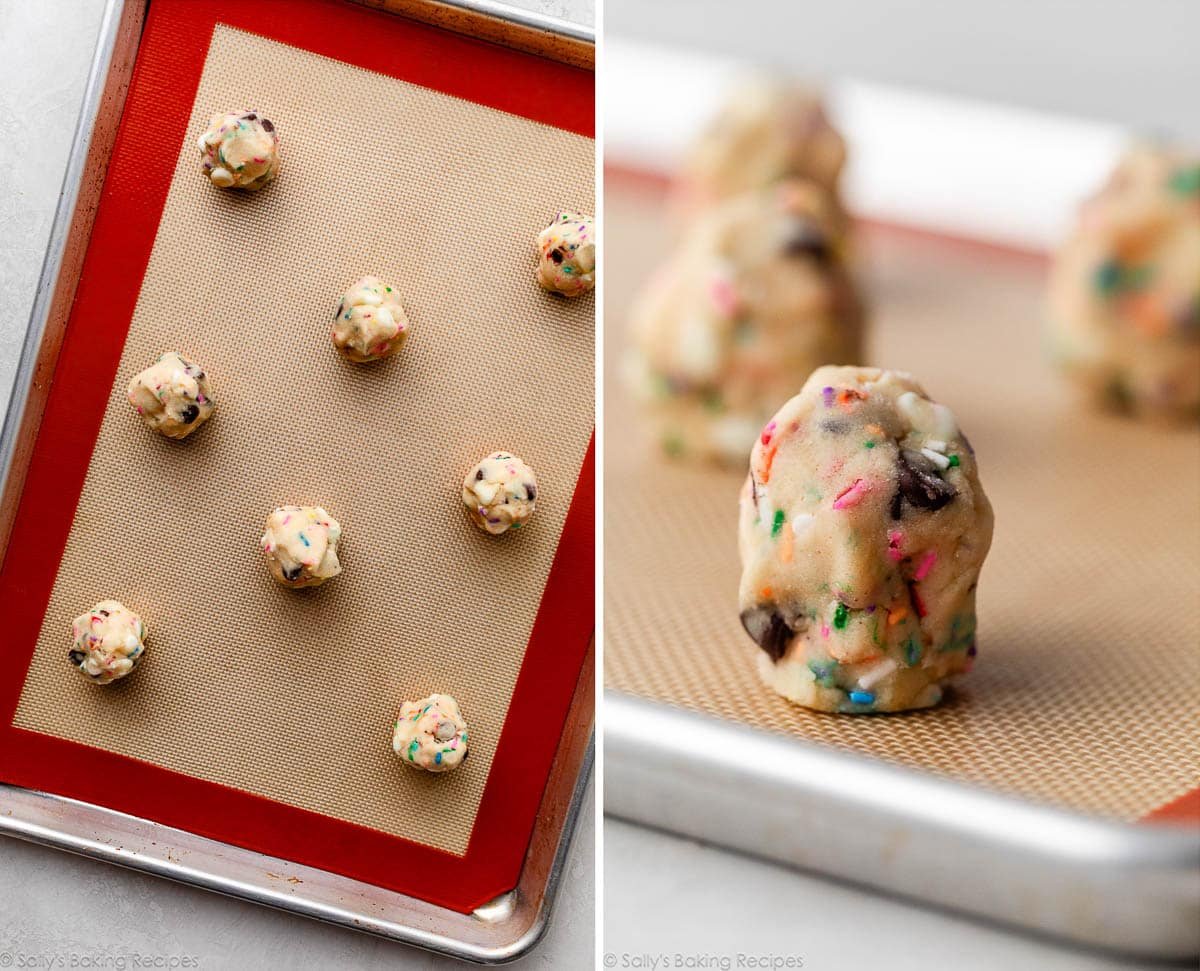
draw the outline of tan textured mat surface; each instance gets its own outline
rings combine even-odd
[[[610,688],[856,751],[1038,800],[1121,819],[1138,817],[1200,783],[1200,440],[1194,430],[1164,431],[1080,410],[1042,358],[1039,331],[1043,267],[1036,261],[930,239],[870,231],[861,242],[873,322],[869,363],[912,370],[934,396],[954,408],[979,457],[981,477],[997,514],[994,544],[979,583],[979,663],[943,707],[901,716],[852,717],[817,714],[792,706],[760,684],[753,666],[756,650],[737,620],[736,501],[742,476],[669,463],[633,434],[636,416],[618,378],[628,302],[666,243],[651,190],[614,180],[606,196],[607,305],[605,521],[606,679]]]
[[[198,173],[194,134],[184,144],[90,470],[14,724],[103,748],[460,854],[464,852],[593,424],[593,299],[568,302],[543,294],[534,283],[533,237],[560,206],[592,209],[594,145],[590,140],[249,35],[217,28],[189,125],[196,134],[213,111],[260,107],[282,133],[282,168],[279,182],[252,196],[218,193]],[[266,514],[282,503],[322,503],[343,525],[344,574],[307,593],[280,589],[269,577],[257,545]],[[124,399],[124,382],[165,349],[177,349],[209,371],[217,409],[210,423],[182,444],[163,440],[145,430]],[[364,272],[396,281],[414,330],[398,359],[358,368],[337,357],[327,334],[341,292]],[[120,599],[144,615],[150,633],[147,660],[134,676],[105,690],[90,685],[65,663],[71,618],[105,596]],[[471,726],[471,759],[451,777],[436,778],[406,769],[390,754],[390,728],[399,701],[436,690],[456,695]],[[462,475],[476,460],[496,448],[509,448],[535,467],[541,484],[537,516],[529,529],[497,540],[469,524],[459,498]]]

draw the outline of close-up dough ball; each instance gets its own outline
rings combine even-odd
[[[337,551],[341,535],[341,526],[321,507],[282,506],[274,510],[267,519],[261,543],[271,573],[280,584],[295,588],[317,586],[342,573]]]
[[[726,102],[692,147],[684,161],[676,186],[676,203],[692,215],[722,201],[793,177],[815,182],[835,197],[846,156],[845,142],[827,118],[818,92],[786,79],[762,76],[751,78],[734,88]]]
[[[203,174],[218,188],[235,188],[254,191],[261,188],[276,177],[279,166],[279,138],[274,125],[258,111],[240,113],[214,114],[210,119],[207,129],[199,136],[198,143]]]
[[[520,458],[504,451],[497,451],[486,457],[468,472],[463,481],[462,496],[463,502],[476,525],[490,534],[502,534],[510,529],[517,530],[527,523],[534,513],[538,494],[536,475]]]
[[[201,426],[212,414],[214,407],[206,374],[202,368],[186,359],[176,352],[170,351],[161,355],[153,365],[134,376],[127,388],[127,398],[147,426],[167,437],[175,439],[185,438]]]
[[[1060,250],[1051,276],[1050,307],[1051,349],[1066,373],[1095,400],[1148,418],[1192,421],[1200,417],[1200,155],[1146,146],[1128,153],[1102,190],[1082,206],[1073,234]]]
[[[693,223],[678,251],[660,266],[632,310],[633,345],[628,374],[657,443],[670,456],[743,466],[760,428],[775,409],[820,365],[856,363],[860,359],[863,310],[847,266],[846,241],[828,194],[810,182],[787,182],[729,200]]]
[[[411,328],[396,289],[374,276],[366,276],[355,282],[343,296],[335,313],[332,335],[334,346],[342,356],[356,363],[363,363],[389,357],[401,349],[410,334]]]
[[[129,675],[144,657],[146,630],[140,617],[120,602],[113,600],[105,600],[98,603],[89,611],[75,618],[72,624],[72,647],[68,654],[68,660],[95,684],[108,684]]]
[[[536,245],[539,261],[537,279],[542,289],[568,297],[576,297],[593,290],[596,280],[596,236],[593,216],[570,211],[560,211],[550,225],[537,236]]]
[[[979,480],[974,452],[949,408],[931,400],[909,374],[872,368],[823,367],[812,374],[799,394],[786,402],[762,431],[750,458],[750,472],[740,500],[739,547],[743,567],[739,598],[742,624],[762,650],[757,660],[763,681],[790,701],[821,711],[853,713],[885,712],[932,706],[941,699],[945,680],[970,668],[976,653],[975,593],[980,569],[992,541],[993,513]]]
[[[465,760],[468,752],[467,740],[468,736],[467,725],[454,698],[443,694],[434,694],[419,701],[403,703],[394,724],[392,746],[395,753],[403,763],[412,767],[435,773],[447,772],[456,768]]]

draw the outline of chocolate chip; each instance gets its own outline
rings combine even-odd
[[[190,424],[195,421],[199,414],[199,408],[193,404],[189,404],[183,411],[180,416],[180,421],[184,424]]]
[[[256,112],[251,112],[242,116],[244,120],[256,120],[257,116]]]
[[[484,477],[484,470],[481,468],[477,470],[475,477],[476,481],[481,481]]]
[[[535,486],[531,483],[526,484],[527,500],[532,502],[536,497],[536,491]]]
[[[829,241],[824,231],[811,221],[797,218],[789,228],[783,242],[784,252],[790,256],[807,256],[822,264],[827,263],[831,256]]]
[[[941,478],[934,463],[919,452],[909,449],[901,449],[897,466],[898,491],[893,498],[891,510],[893,519],[900,519],[902,498],[916,507],[932,510],[940,509],[952,500],[957,494],[953,486]]]
[[[752,639],[776,662],[781,659],[793,634],[792,630],[782,616],[769,607],[761,605],[742,612],[740,618],[743,626]]]
[[[71,664],[77,666],[81,666],[85,658],[85,653],[77,650],[71,650],[68,654],[68,658]]]
[[[264,130],[268,132],[274,132],[274,126],[268,119],[264,118],[261,121],[261,125]]]
[[[283,574],[286,581],[293,582],[299,579],[302,572],[302,567],[298,565],[293,567],[284,569]]]
[[[102,609],[97,611],[100,616],[107,617],[111,614],[109,611]]]
[[[335,321],[340,317],[343,312],[343,302],[339,302],[338,306],[333,318]]]
[[[556,264],[562,264],[564,257],[564,255],[560,249],[556,248],[551,251],[549,255],[552,261]]]

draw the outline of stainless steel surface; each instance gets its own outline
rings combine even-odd
[[[595,32],[592,27],[536,11],[515,6],[495,0],[439,0],[446,5],[508,21],[523,26],[593,44],[595,43]]]
[[[564,862],[586,792],[593,759],[593,743],[586,731],[592,717],[590,682],[577,691],[516,888],[468,916],[345,877],[271,857],[95,805],[0,783],[0,833],[436,952],[480,963],[504,963],[526,954],[542,937],[563,873]],[[7,501],[16,501],[10,486],[22,472],[23,451],[40,416],[28,406],[48,383],[81,262],[67,256],[85,251],[96,194],[102,180],[113,128],[122,109],[145,5],[141,0],[107,0],[57,209],[0,439],[0,468]],[[590,664],[582,677],[591,679]]]
[[[563,864],[590,774],[593,747],[590,743],[563,822],[562,832],[540,900],[531,888],[520,887],[467,916],[352,879],[219,842],[133,816],[70,799],[0,784],[0,833],[155,875],[226,895],[475,962],[490,964],[511,961],[528,952],[540,940],[563,873]]]
[[[1063,812],[851,755],[609,691],[605,696],[605,811],[610,814],[912,898],[1094,946],[1130,954],[1179,959],[1200,954],[1200,831],[1186,827],[1118,824]]]

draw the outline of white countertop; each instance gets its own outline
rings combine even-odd
[[[0,968],[134,967],[134,957],[194,959],[194,963],[147,965],[212,969],[257,967],[318,968],[442,968],[463,966],[451,960],[12,839],[0,838]],[[7,401],[67,158],[104,0],[0,0],[0,399]],[[593,951],[594,861],[593,797],[588,795],[548,936],[519,968],[589,967]],[[516,5],[584,23],[592,22],[593,0],[510,0]]]

